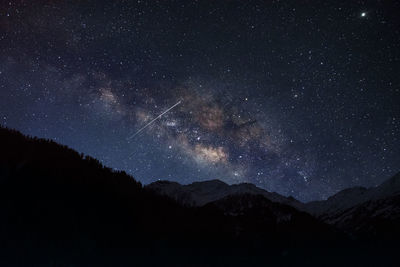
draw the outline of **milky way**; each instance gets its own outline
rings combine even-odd
[[[400,9],[400,3],[372,1],[309,1],[305,4],[297,1],[172,1],[83,1],[73,4],[69,1],[19,1],[0,2],[0,124],[27,134],[51,139],[97,158],[110,167],[127,171],[144,184],[163,179],[186,183],[217,178],[229,183],[251,182],[260,187],[305,201],[326,198],[341,189],[352,186],[374,186],[399,171],[400,161],[400,75],[400,20],[395,11]],[[181,103],[163,114],[176,103]]]

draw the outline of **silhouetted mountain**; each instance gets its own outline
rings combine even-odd
[[[376,200],[391,197],[400,194],[400,172],[398,174],[384,182],[380,185],[376,187],[367,188],[363,187],[357,187],[345,189],[330,197],[326,200],[322,201],[316,201],[310,202],[305,204],[304,207],[306,211],[319,217],[331,214],[343,212],[345,210],[367,201]]]
[[[247,229],[247,225],[248,221],[257,222],[251,226],[252,233],[256,233],[258,236],[263,233],[270,235],[270,231],[265,231],[265,228],[274,229],[273,234],[281,237],[287,235],[296,236],[295,240],[303,240],[307,239],[314,240],[321,238],[325,240],[335,240],[339,232],[329,231],[324,223],[320,222],[307,213],[299,211],[290,206],[272,201],[259,194],[236,194],[229,195],[205,205],[204,208],[217,210],[221,212],[226,216],[230,216],[235,217],[235,228],[236,234],[240,234],[242,229]],[[313,230],[305,233],[301,229],[306,229],[308,225],[313,225]],[[272,236],[265,236],[262,238],[270,239]]]
[[[400,240],[400,231],[398,226],[400,225],[400,173],[399,173],[376,187],[367,188],[361,187],[356,187],[343,190],[324,201],[316,201],[305,204],[305,210],[313,214],[321,220],[340,229],[344,230],[349,233],[365,239]]]
[[[340,212],[330,214],[326,214],[321,217],[321,220],[347,232],[356,237],[365,240],[379,240],[380,242],[393,241],[400,241],[400,194],[396,195],[384,198],[367,201]]]
[[[389,239],[388,234],[392,235],[391,241],[398,236],[398,231],[394,226],[398,221],[400,214],[400,206],[398,202],[398,198],[400,194],[400,175],[398,174],[380,185],[372,188],[356,187],[343,190],[324,201],[315,201],[307,203],[302,203],[292,198],[287,198],[276,193],[271,193],[265,190],[259,188],[252,184],[242,184],[230,185],[218,180],[213,180],[201,182],[197,182],[187,185],[180,185],[179,183],[166,181],[159,181],[149,184],[146,188],[161,195],[169,196],[174,199],[179,203],[188,206],[203,206],[209,203],[219,203],[219,201],[226,202],[226,198],[235,199],[236,195],[244,194],[248,195],[247,200],[251,195],[256,199],[261,196],[267,201],[276,202],[273,204],[285,204],[295,208],[299,211],[305,211],[320,219],[319,220],[345,231],[351,235],[363,238],[368,237],[374,239],[380,238]],[[230,207],[237,209],[243,207],[234,201],[236,206]],[[220,209],[226,214],[231,214],[231,210]],[[246,208],[241,208],[242,212],[247,213]],[[270,205],[266,205],[264,209],[270,208]],[[268,220],[274,217],[269,214]]]
[[[246,194],[261,195],[274,202],[290,205],[299,209],[303,209],[303,203],[291,197],[285,197],[274,192],[269,192],[249,183],[245,183],[229,185],[219,180],[208,180],[210,181],[197,182],[191,183],[193,184],[183,185],[175,182],[165,181],[160,181],[154,182],[146,186],[146,188],[159,194],[168,196],[174,199],[183,205],[190,206],[202,206],[213,201],[218,200],[230,195],[237,194]]]
[[[176,266],[235,266],[296,265],[300,264],[334,266],[344,263],[354,266],[369,263],[387,266],[395,262],[395,246],[376,247],[369,244],[365,246],[350,240],[339,231],[305,213],[283,203],[272,202],[261,194],[244,194],[240,189],[237,194],[225,196],[200,207],[186,207],[169,198],[145,189],[130,176],[123,172],[116,172],[104,166],[97,160],[48,140],[26,137],[16,131],[0,128],[0,266]],[[214,185],[224,188],[225,184],[213,181]],[[392,205],[398,205],[395,199]]]

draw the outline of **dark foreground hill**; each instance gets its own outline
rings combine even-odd
[[[96,160],[50,141],[26,137],[15,131],[0,128],[0,266],[233,266],[340,265],[352,265],[379,264],[383,266],[396,265],[396,246],[389,242],[378,247],[371,243],[362,243],[350,239],[345,235],[308,214],[282,203],[275,203],[260,195],[240,194],[225,197],[201,207],[183,207],[170,198],[154,194],[123,172],[116,172],[103,166]]]

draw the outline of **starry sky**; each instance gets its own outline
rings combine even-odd
[[[30,135],[51,139],[97,158],[107,166],[128,172],[144,184],[163,179],[185,183],[219,178],[228,183],[250,182],[262,188],[305,201],[325,198],[349,186],[375,186],[400,170],[400,1],[236,1],[230,0],[202,1],[144,1],[59,0],[13,1],[0,2],[0,124]]]

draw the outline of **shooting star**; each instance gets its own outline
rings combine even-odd
[[[131,136],[127,138],[128,141],[132,139],[141,132],[153,123],[158,119],[162,117],[165,114],[180,104],[181,104],[181,100],[175,104],[156,117],[148,123],[141,128],[135,133]]]

